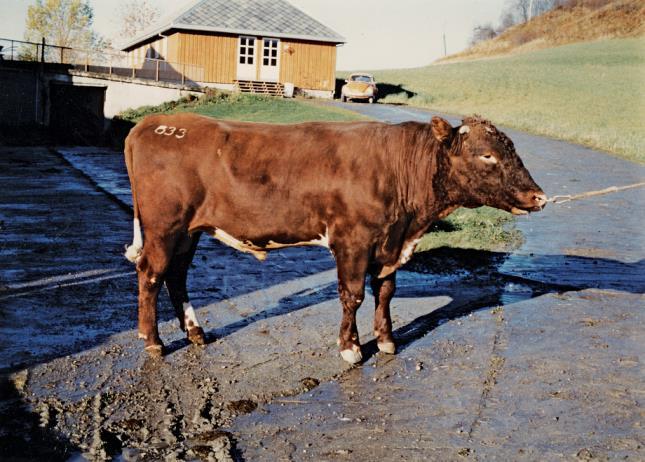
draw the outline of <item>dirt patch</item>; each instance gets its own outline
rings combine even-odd
[[[617,254],[610,249],[597,248],[589,247],[574,247],[572,248],[564,248],[563,250],[566,255],[586,257],[611,258],[615,258]]]

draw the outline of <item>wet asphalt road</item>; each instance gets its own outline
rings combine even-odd
[[[643,422],[645,242],[643,189],[546,208],[545,212],[517,220],[527,242],[513,254],[474,253],[466,257],[481,262],[481,269],[446,272],[427,266],[422,273],[403,270],[393,307],[396,335],[401,348],[394,358],[377,355],[370,334],[372,300],[368,298],[359,313],[359,330],[369,356],[365,364],[351,369],[338,358],[334,341],[340,315],[332,258],[322,249],[289,249],[275,253],[263,264],[203,237],[189,282],[195,306],[213,342],[203,349],[188,347],[177,329],[167,297],[161,300],[162,334],[173,351],[162,363],[147,362],[136,339],[135,272],[120,256],[130,237],[129,189],[120,155],[90,148],[59,150],[2,148],[1,222],[3,238],[0,254],[0,367],[13,372],[7,383],[13,397],[7,421],[39,422],[44,443],[61,436],[61,454],[84,454],[88,458],[119,454],[152,458],[239,457],[248,460],[464,460],[645,459]],[[548,195],[573,193],[643,181],[645,168],[583,147],[507,130],[530,171]],[[400,107],[352,104],[347,107],[386,121],[429,120],[431,113]],[[0,430],[0,450],[22,448],[16,427]]]

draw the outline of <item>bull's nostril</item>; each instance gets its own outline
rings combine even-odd
[[[538,193],[534,194],[533,199],[536,204],[541,207],[545,205],[547,201],[547,196],[543,193]]]

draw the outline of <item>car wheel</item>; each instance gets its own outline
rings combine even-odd
[[[369,104],[373,104],[375,101],[374,97],[370,97],[368,100]]]
[[[347,100],[345,95],[343,94],[341,94],[340,99],[341,102],[346,102],[346,100]]]

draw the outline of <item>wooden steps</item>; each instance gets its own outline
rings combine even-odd
[[[257,81],[249,80],[235,80],[235,86],[237,91],[247,93],[264,94],[274,96],[284,97],[284,85],[278,82]]]

